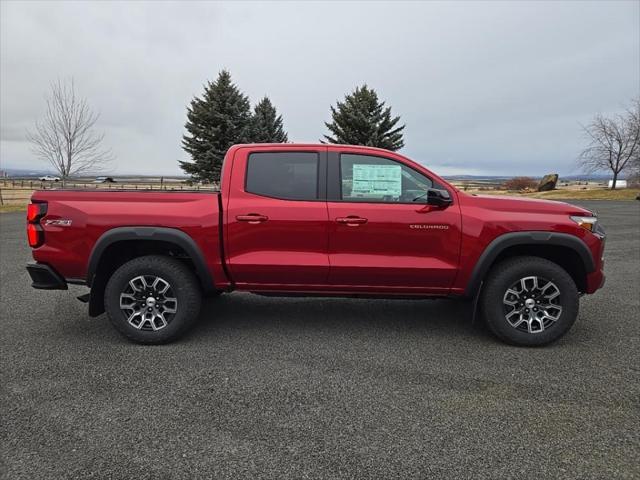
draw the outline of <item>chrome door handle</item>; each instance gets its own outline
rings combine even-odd
[[[268,220],[268,217],[264,215],[258,214],[248,214],[246,215],[240,215],[236,216],[236,220],[242,222],[247,222],[251,224],[258,224],[264,222]]]

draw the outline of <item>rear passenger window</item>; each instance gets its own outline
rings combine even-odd
[[[265,152],[250,154],[248,159],[245,191],[259,195],[283,199],[300,200],[318,200],[318,173],[319,155],[314,152]]]

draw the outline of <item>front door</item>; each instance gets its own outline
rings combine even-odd
[[[365,155],[337,150],[329,154],[329,191],[328,206],[330,223],[329,232],[330,272],[329,281],[332,286],[359,287],[373,292],[446,293],[454,280],[459,259],[461,216],[453,191],[454,203],[444,208],[426,205],[426,190],[433,187],[445,188],[434,183],[425,172],[418,171],[419,166],[397,159],[375,155]]]
[[[326,147],[301,147],[295,150],[277,151],[277,147],[263,147],[254,152],[249,148],[239,149],[234,155],[228,204],[225,211],[227,261],[236,285],[245,288],[290,289],[298,286],[319,285],[326,284],[329,270],[328,247],[328,216],[326,204]]]

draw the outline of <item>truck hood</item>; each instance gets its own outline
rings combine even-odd
[[[470,195],[466,194],[468,202],[480,207],[500,211],[513,211],[535,213],[550,213],[572,215],[592,216],[594,213],[587,209],[564,202],[550,200],[503,196],[483,195]]]

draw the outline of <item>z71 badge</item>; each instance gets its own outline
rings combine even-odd
[[[72,220],[64,219],[48,219],[44,221],[44,224],[48,226],[71,226],[72,222]]]

